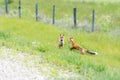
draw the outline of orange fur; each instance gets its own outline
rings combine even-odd
[[[74,42],[73,38],[70,38],[70,41],[69,41],[72,47],[69,49],[73,50],[72,49],[80,50],[83,55],[85,53],[85,49],[84,49],[79,45]]]
[[[60,34],[59,39],[58,46],[59,48],[64,46],[64,35]]]
[[[81,47],[81,46],[74,42],[73,38],[70,38],[69,41],[72,47],[70,48],[71,50],[74,49],[79,50],[82,54],[87,53],[93,54],[96,55],[97,53],[98,52],[93,52],[85,49]]]

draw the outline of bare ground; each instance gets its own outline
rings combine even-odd
[[[44,80],[46,79],[45,76],[44,76],[39,72],[37,68],[33,67],[26,67],[26,66],[23,61],[24,56],[23,54],[12,49],[6,48],[7,47],[3,47],[1,48],[0,49],[0,56],[1,54],[0,59],[0,80]],[[16,54],[13,55],[13,53],[15,53],[16,51],[17,53],[19,57],[19,58],[16,59],[15,56]]]
[[[0,80],[77,80],[79,79],[84,80],[86,79],[82,76],[72,72],[66,71],[68,70],[57,69],[58,71],[55,70],[56,67],[52,66],[49,65],[44,63],[43,65],[42,62],[41,58],[40,58],[36,56],[35,57],[31,55],[29,55],[26,53],[12,49],[8,48],[4,46],[2,47],[0,47]],[[54,75],[54,73],[56,74],[58,75]]]

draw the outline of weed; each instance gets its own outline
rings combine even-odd
[[[3,32],[0,32],[0,38],[2,39],[6,39],[10,37],[11,36]]]

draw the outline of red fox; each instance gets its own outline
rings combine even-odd
[[[60,34],[59,39],[58,45],[59,49],[61,47],[63,47],[64,43],[64,34]]]
[[[70,38],[70,41],[69,41],[72,47],[69,49],[74,50],[72,49],[80,50],[81,54],[87,53],[95,55],[99,54],[96,52],[92,52],[94,51],[87,50],[83,48],[79,45],[74,42],[73,38]]]

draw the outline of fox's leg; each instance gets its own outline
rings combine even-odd
[[[84,54],[86,51],[84,49],[80,49],[81,54]]]
[[[72,50],[76,48],[72,47],[69,49]]]
[[[59,43],[58,47],[61,48],[62,47]]]

